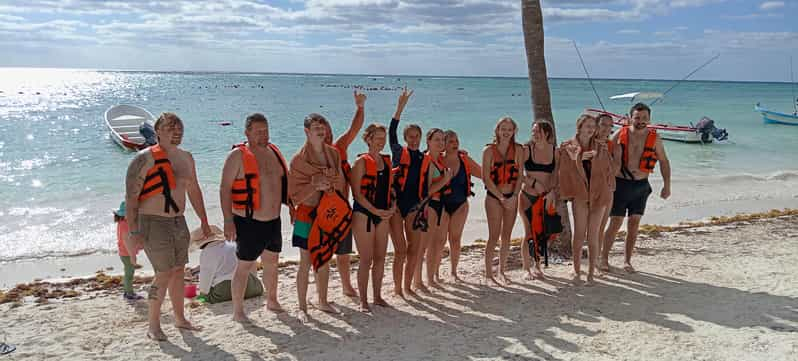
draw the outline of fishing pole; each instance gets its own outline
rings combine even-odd
[[[574,39],[572,41],[575,48],[588,81],[602,109],[602,110],[606,111],[600,96],[599,96],[586,67],[585,63],[582,57],[578,47]]]
[[[661,96],[657,98],[649,105],[652,106],[658,102],[661,99],[668,93],[682,82],[686,80],[694,74],[720,57],[720,54],[717,54],[706,62],[691,72],[682,79],[678,81],[664,92],[663,92]]]
[[[795,96],[795,84],[793,74],[793,59],[791,55],[790,60],[790,65],[791,81],[791,85],[792,97],[794,108],[794,114],[798,114],[798,100]]]

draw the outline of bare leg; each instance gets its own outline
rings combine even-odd
[[[407,256],[407,242],[405,238],[403,220],[399,214],[397,214],[390,218],[390,234],[394,249],[394,257],[392,271],[393,269],[394,293],[398,296],[403,297],[402,287],[404,266]]]
[[[279,302],[277,294],[278,286],[278,273],[279,253],[275,253],[267,250],[261,253],[261,258],[263,269],[263,280],[267,298],[267,309],[276,313],[284,312]],[[246,285],[246,280],[243,284]]]
[[[640,222],[642,215],[630,215],[627,221],[627,232],[625,252],[625,259],[624,270],[629,273],[633,273],[636,272],[631,263],[631,260],[637,239]]]
[[[603,244],[601,252],[601,259],[599,269],[605,272],[609,272],[611,271],[608,260],[609,254],[611,250],[615,238],[618,232],[622,225],[624,217],[620,217],[612,216],[610,219],[610,223],[604,235]]]
[[[440,226],[438,225],[439,215],[433,211],[430,211],[428,232],[426,232],[426,238],[427,250],[426,254],[427,276],[428,285],[438,288],[441,286],[437,283],[436,278],[442,252],[441,248],[442,244],[441,239],[441,233],[448,229],[448,224],[444,224],[445,212],[442,212],[440,216]],[[447,225],[447,229],[443,227]]]
[[[297,272],[297,292],[299,311],[298,316],[303,323],[308,321],[307,302],[307,292],[309,280],[310,262],[309,251],[300,248],[300,260]]]
[[[522,242],[521,252],[522,256],[522,264],[523,270],[527,272],[525,279],[530,280],[534,278],[534,277],[531,271],[531,258],[528,245],[526,241],[533,242],[533,233],[531,224],[525,213],[525,210],[532,206],[527,198],[524,196],[519,198],[519,205],[518,212],[523,224],[525,233],[524,238],[524,242]]]
[[[243,305],[244,301],[245,290],[249,274],[254,265],[254,261],[248,261],[238,260],[231,284],[231,290],[233,309],[233,320],[237,322],[249,323],[250,321],[245,314]],[[265,274],[265,268],[264,270],[264,276]]]
[[[328,296],[329,268],[329,262],[318,269],[315,273],[315,281],[318,297],[318,303],[317,308],[323,312],[332,313],[338,313],[338,310],[331,306],[328,301]]]
[[[605,206],[604,209],[605,209],[599,229],[599,240],[598,249],[597,253],[599,256],[603,254],[604,242],[605,233],[607,230],[607,224],[608,224],[611,207],[611,203],[610,206]]]
[[[434,224],[429,224],[426,232],[419,232],[419,248],[417,252],[415,267],[413,274],[413,284],[414,288],[425,293],[429,293],[429,289],[424,285],[423,280],[422,266],[425,260],[425,256],[428,252],[429,245],[433,230]],[[431,222],[432,216],[427,219]]]
[[[485,200],[486,215],[487,215],[489,234],[485,250],[485,274],[486,280],[491,280],[496,286],[500,286],[498,282],[494,277],[492,265],[495,248],[501,233],[502,227],[502,213],[503,208],[500,202],[494,198],[487,196]]]
[[[358,212],[353,214],[353,224],[352,228],[359,257],[359,267],[357,273],[357,281],[360,303],[360,310],[363,312],[370,312],[368,300],[368,287],[369,275],[373,261],[374,246],[376,233],[376,227],[372,224],[372,232],[367,231],[368,216]]]
[[[417,296],[411,287],[415,276],[416,264],[419,262],[421,249],[421,232],[412,229],[412,221],[415,216],[415,211],[404,218],[404,228],[407,241],[407,259],[404,271],[404,293],[413,296]]]
[[[148,317],[149,325],[147,335],[150,338],[157,341],[165,341],[167,338],[162,329],[160,323],[160,312],[163,301],[166,295],[167,289],[170,284],[171,278],[173,272],[171,270],[166,272],[157,272],[154,277],[148,291]]]
[[[500,248],[500,262],[499,271],[505,283],[507,284],[511,283],[511,279],[507,276],[506,270],[507,260],[509,256],[510,246],[512,231],[517,215],[517,202],[512,209],[503,208],[502,217],[501,239]]]
[[[450,251],[451,273],[452,278],[457,282],[461,281],[457,272],[461,249],[461,241],[465,223],[466,222],[469,210],[469,203],[465,202],[451,217],[449,224],[448,234]]]
[[[185,318],[184,309],[185,286],[184,281],[184,267],[182,265],[173,269],[169,286],[168,291],[175,317],[175,327],[186,330],[197,331],[201,330],[201,327],[194,326]]]
[[[573,262],[573,279],[575,283],[581,281],[581,265],[582,249],[583,243],[586,237],[588,223],[589,211],[588,204],[584,201],[574,200],[572,204],[574,225],[574,230],[572,238]]]
[[[337,269],[339,273],[341,280],[343,295],[349,297],[357,297],[358,295],[351,283],[350,268],[350,260],[351,258],[349,254],[342,254],[340,255],[336,255],[336,261]]]
[[[589,284],[592,284],[595,269],[597,265],[598,256],[598,252],[602,231],[601,226],[603,222],[606,206],[599,207],[591,207],[588,220],[587,238],[588,242],[588,259],[589,263],[587,280]]]
[[[387,221],[382,221],[376,228],[376,235],[374,247],[372,270],[373,294],[375,304],[379,306],[388,307],[389,305],[382,297],[382,293],[381,292],[384,274],[385,262],[388,240],[388,234],[390,230],[390,226]]]
[[[436,231],[438,244],[437,247],[437,253],[435,259],[436,262],[434,270],[434,280],[438,283],[442,283],[440,275],[440,268],[442,264],[443,254],[447,240],[449,225],[451,223],[449,214],[444,211],[441,216],[441,224]]]

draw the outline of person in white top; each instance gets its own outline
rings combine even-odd
[[[201,250],[200,259],[200,268],[198,293],[210,303],[218,303],[232,300],[231,283],[237,265],[236,246],[234,242],[225,241],[221,230],[214,232],[214,236],[201,239],[192,239],[193,246]],[[253,268],[250,272],[245,291],[245,298],[257,297],[263,294],[263,285],[255,275],[257,265],[253,263]]]

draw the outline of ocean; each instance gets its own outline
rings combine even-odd
[[[102,117],[106,109],[115,104],[139,104],[155,114],[166,111],[176,112],[185,122],[184,148],[193,153],[211,223],[222,224],[218,195],[221,165],[232,144],[243,141],[243,119],[252,112],[262,112],[269,118],[271,138],[289,158],[305,140],[301,124],[305,115],[315,111],[328,117],[337,135],[347,128],[354,112],[352,85],[367,87],[366,122],[389,123],[400,87],[406,85],[415,91],[402,118],[403,123],[419,123],[425,130],[434,127],[458,130],[462,147],[479,159],[482,147],[491,140],[496,120],[507,114],[519,123],[518,141],[527,141],[531,124],[530,90],[527,78],[473,78],[402,76],[229,73],[176,73],[0,68],[0,262],[116,252],[115,230],[111,212],[123,198],[125,170],[133,155],[111,142]],[[711,146],[665,142],[673,171],[673,196],[667,202],[658,198],[661,182],[658,172],[653,177],[654,191],[644,223],[669,224],[712,216],[798,206],[798,141],[798,127],[764,124],[753,108],[758,101],[777,111],[792,111],[790,83],[758,83],[689,81],[682,83],[652,109],[655,123],[689,124],[707,115],[730,134],[729,141]],[[588,81],[581,79],[550,79],[550,85],[558,139],[572,136],[576,119],[585,107],[599,107]],[[612,95],[636,91],[664,91],[675,82],[654,80],[594,80],[595,85],[609,111],[624,113],[631,104],[607,99]],[[480,185],[472,205],[465,241],[487,237],[483,204],[484,190]],[[284,222],[285,257],[297,254],[290,248],[288,222]],[[359,137],[350,148],[350,157],[367,149]],[[199,223],[190,209],[187,218],[192,227]],[[219,126],[220,121],[231,121],[232,126]]]

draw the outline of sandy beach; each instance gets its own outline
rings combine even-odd
[[[170,341],[158,344],[146,339],[146,303],[130,304],[123,302],[117,289],[86,291],[87,284],[76,285],[77,297],[53,299],[39,305],[31,296],[23,302],[0,304],[8,341],[19,349],[3,359],[56,359],[337,360],[491,360],[500,359],[539,360],[798,360],[798,285],[793,280],[798,271],[798,215],[777,217],[677,229],[640,236],[635,262],[639,274],[627,274],[617,270],[591,287],[571,285],[567,279],[570,262],[550,266],[547,281],[523,281],[518,246],[512,251],[514,284],[504,287],[485,286],[480,275],[482,247],[473,245],[465,250],[461,262],[462,283],[446,283],[443,290],[406,301],[395,297],[386,298],[395,308],[374,307],[374,314],[358,313],[355,302],[342,296],[335,276],[331,293],[342,314],[331,315],[312,310],[310,323],[302,324],[296,319],[295,268],[289,264],[280,270],[280,299],[287,312],[277,315],[264,310],[261,297],[246,301],[246,308],[255,324],[247,327],[231,322],[231,304],[187,305],[190,319],[205,328],[199,332],[179,332],[173,327],[169,306],[164,306],[164,329]],[[621,261],[621,244],[616,243],[611,261],[617,267]],[[393,289],[390,272],[386,272],[385,295]]]

